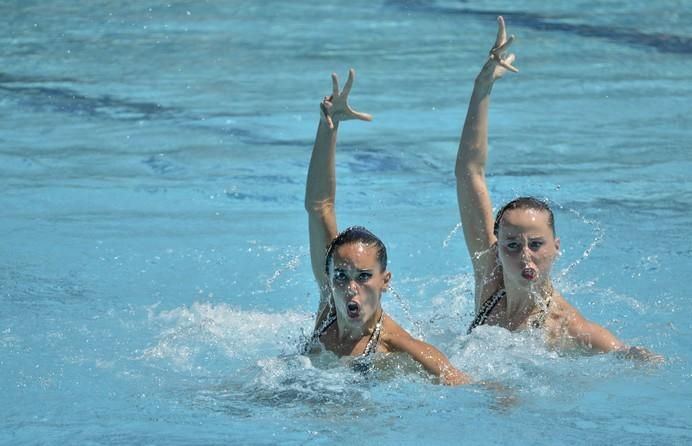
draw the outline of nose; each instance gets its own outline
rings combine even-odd
[[[524,261],[529,261],[531,257],[531,251],[529,247],[528,246],[524,246],[521,252],[521,259]]]
[[[357,282],[354,280],[349,280],[346,287],[346,295],[349,297],[355,296],[357,293]]]

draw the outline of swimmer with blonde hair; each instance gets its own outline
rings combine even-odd
[[[336,74],[332,74],[332,93],[320,103],[321,115],[308,172],[305,199],[305,205],[309,218],[310,253],[313,272],[320,291],[320,299],[314,333],[304,349],[304,353],[316,352],[323,348],[341,357],[349,357],[354,369],[364,371],[371,370],[375,353],[403,352],[419,363],[443,384],[456,385],[470,383],[470,378],[452,365],[444,354],[428,343],[415,339],[384,312],[381,303],[382,294],[389,286],[391,274],[387,269],[387,255],[385,246],[380,239],[363,227],[351,227],[339,233],[337,229],[335,209],[336,178],[335,171],[335,159],[337,132],[342,121],[353,120],[371,121],[370,115],[352,110],[347,102],[356,73],[351,68],[344,89],[340,92]]]
[[[488,113],[491,91],[496,80],[500,79],[507,71],[519,72],[513,65],[515,55],[505,53],[515,36],[507,37],[504,20],[499,16],[497,37],[488,59],[476,78],[461,136],[456,163],[457,194],[464,236],[473,267],[475,278],[475,317],[468,331],[482,324],[496,325],[512,331],[529,328],[543,330],[550,345],[556,348],[576,348],[596,353],[616,352],[626,357],[645,360],[662,361],[661,357],[641,347],[629,347],[602,326],[586,319],[554,288],[550,275],[551,268],[560,251],[560,240],[556,235],[553,214],[546,202],[533,197],[521,197],[504,205],[493,219],[491,202],[485,179],[485,171],[488,154]]]

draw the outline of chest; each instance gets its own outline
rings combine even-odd
[[[543,309],[538,308],[531,311],[509,313],[507,306],[507,302],[506,295],[503,294],[503,298],[497,299],[497,302],[487,314],[486,324],[491,325],[499,326],[510,331],[517,331],[525,329],[543,329],[547,332],[551,332],[556,330],[555,323],[551,317],[551,307]]]
[[[338,330],[335,323],[319,338],[325,349],[335,354],[340,357],[347,356],[351,356],[356,357],[364,354],[369,347],[371,351],[383,352],[387,350],[382,349],[381,341],[376,343],[374,338],[370,335],[363,336],[357,339],[340,339],[338,335]]]

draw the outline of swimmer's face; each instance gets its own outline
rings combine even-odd
[[[391,276],[389,272],[381,270],[381,266],[377,256],[377,248],[358,242],[343,244],[335,249],[330,268],[330,282],[332,287],[335,307],[338,314],[353,323],[362,324],[377,316],[380,306],[381,293],[386,289]]]
[[[505,212],[500,223],[498,233],[498,256],[503,268],[506,281],[510,281],[519,286],[526,286],[548,280],[552,264],[559,253],[560,241],[553,235],[553,231],[549,223],[549,216],[548,212],[541,210],[519,208],[510,210]]]

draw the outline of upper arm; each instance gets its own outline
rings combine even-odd
[[[310,245],[310,255],[313,274],[320,290],[320,303],[318,312],[321,312],[324,307],[328,302],[329,286],[328,288],[328,278],[325,271],[326,253],[327,248],[337,234],[336,218],[334,210],[333,204],[325,204],[318,208],[308,210],[309,241]]]
[[[577,340],[580,346],[594,352],[604,353],[622,349],[626,346],[615,336],[605,328],[598,324],[587,320],[573,308],[568,324],[567,329],[570,336]]]
[[[501,275],[497,275],[497,259],[496,244],[497,240],[493,232],[494,219],[492,213],[492,206],[483,171],[481,167],[471,167],[462,164],[462,168],[458,167],[456,172],[457,182],[457,195],[461,220],[465,241],[473,267],[475,282],[475,308],[477,312],[483,301],[498,289],[502,287],[501,280]]]
[[[463,231],[467,248],[476,272],[487,270],[487,256],[480,255],[488,250],[497,241],[493,231],[494,221],[492,211],[492,206],[484,175],[483,168],[462,167],[456,170],[457,197]]]

